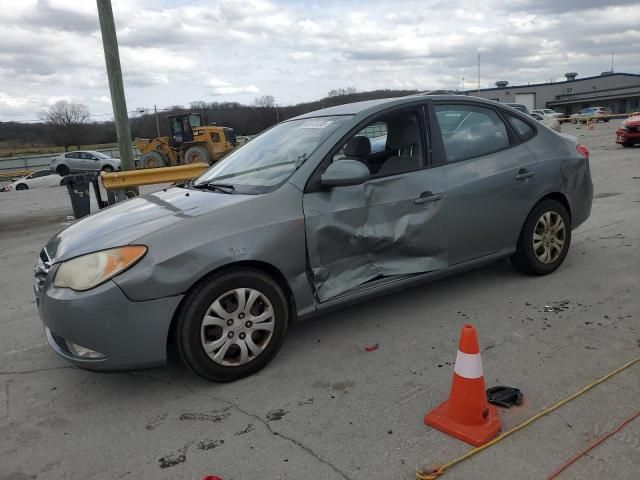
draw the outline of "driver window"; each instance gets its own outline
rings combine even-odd
[[[368,167],[372,176],[380,177],[404,173],[420,169],[424,166],[424,149],[421,132],[420,117],[417,111],[404,111],[404,112],[389,114],[374,120],[350,138],[333,157],[333,161],[347,158],[359,161]]]

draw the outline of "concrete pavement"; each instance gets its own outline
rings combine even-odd
[[[591,165],[596,195],[591,218],[574,233],[572,246],[564,265],[553,275],[537,278],[520,275],[506,261],[391,295],[293,325],[280,353],[266,369],[254,376],[232,384],[212,384],[198,378],[173,359],[168,368],[126,373],[94,373],[76,369],[57,357],[45,343],[31,288],[33,264],[40,248],[50,236],[65,225],[70,208],[63,188],[0,195],[0,479],[197,479],[212,473],[225,479],[413,479],[416,466],[445,463],[471,448],[422,424],[422,416],[448,395],[459,330],[465,322],[474,322],[479,332],[487,385],[506,384],[522,388],[526,400],[523,406],[500,412],[504,430],[510,428],[640,354],[640,148],[624,149],[614,144],[615,121],[590,131],[563,124],[563,131],[578,135],[592,151]],[[640,408],[640,366],[636,365],[520,432],[450,470],[442,478],[544,478],[598,435]],[[640,466],[640,418],[564,472],[563,479],[596,478],[636,479]],[[367,353],[363,346],[377,342],[381,348]]]

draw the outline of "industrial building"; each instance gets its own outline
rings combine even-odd
[[[518,103],[526,105],[530,109],[551,108],[561,113],[570,114],[590,106],[602,106],[610,108],[613,113],[623,114],[640,110],[640,74],[622,73],[616,73],[607,71],[597,76],[578,78],[578,74],[573,72],[565,74],[566,81],[521,85],[509,85],[508,81],[496,81],[496,87],[477,90],[468,90],[463,93],[506,103]]]

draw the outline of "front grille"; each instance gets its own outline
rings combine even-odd
[[[41,251],[38,259],[36,264],[34,268],[34,290],[37,298],[38,298],[52,264],[52,261],[45,247]]]
[[[637,126],[625,126],[626,130],[630,132],[634,132],[634,133],[639,131],[639,127]]]

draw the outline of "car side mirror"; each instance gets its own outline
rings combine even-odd
[[[332,162],[321,176],[321,182],[323,187],[328,188],[332,188],[342,186],[349,186],[361,184],[369,180],[370,176],[369,168],[360,161],[349,159],[342,159]]]

